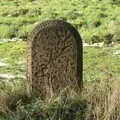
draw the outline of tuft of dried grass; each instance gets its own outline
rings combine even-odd
[[[120,78],[113,79],[115,80],[109,78],[109,79],[97,81],[91,88],[87,89],[88,91],[86,95],[87,98],[86,98],[89,102],[89,108],[91,109],[89,109],[87,114],[89,114],[89,117],[86,117],[87,120],[92,120],[90,119],[95,120],[120,120],[120,86],[119,88],[120,84]]]

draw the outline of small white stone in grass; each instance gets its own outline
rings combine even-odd
[[[99,43],[95,43],[90,46],[94,46],[103,47],[104,43],[105,42],[101,42]]]
[[[91,46],[87,43],[83,43],[83,46]]]
[[[9,64],[4,63],[0,62],[0,66],[2,67],[3,66],[9,66]]]
[[[10,40],[11,41],[22,41],[22,39],[15,37]]]
[[[119,55],[120,55],[120,50],[115,50],[117,51],[112,54]]]
[[[14,75],[10,74],[0,74],[0,77],[3,78],[14,78]]]
[[[6,79],[17,78],[15,77],[20,78],[26,79],[24,78],[26,78],[25,75],[20,74],[16,75],[10,74],[0,74],[0,78],[8,78]]]
[[[94,46],[103,47],[104,46],[104,42],[100,42],[100,43],[89,44],[87,43],[83,43],[83,46],[87,46],[96,47]]]
[[[9,14],[8,17],[11,17],[12,15],[13,14]]]
[[[22,39],[15,37],[11,39],[0,39],[0,44],[7,43],[5,42],[9,42],[20,41],[18,42],[22,41]]]

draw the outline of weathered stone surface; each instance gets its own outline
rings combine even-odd
[[[72,89],[77,91],[81,90],[82,86],[83,86],[82,75],[83,62],[82,47],[82,41],[79,34],[74,27],[70,25],[70,24],[60,20],[54,20],[50,21],[46,21],[37,26],[32,32],[30,36],[29,37],[30,43],[29,41],[28,54],[28,63],[27,67],[28,71],[28,86],[29,90],[28,91],[38,95],[42,97],[51,96],[52,94],[57,92],[57,93],[65,88],[68,88],[68,91]]]

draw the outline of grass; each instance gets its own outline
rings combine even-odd
[[[80,0],[64,0],[58,0],[60,1],[52,0],[24,0],[26,1],[20,0],[19,1],[13,0],[10,1],[6,0],[5,1],[1,0],[0,3],[0,25],[3,27],[0,27],[0,32],[1,30],[4,34],[0,33],[0,38],[20,37],[21,38],[26,39],[27,35],[28,32],[39,22],[50,19],[63,19],[69,22],[75,26],[79,31],[84,41],[89,43],[94,42],[92,38],[95,35],[99,37],[99,39],[96,39],[96,42],[105,41],[104,36],[108,35],[109,34],[113,34],[114,37],[113,37],[112,41],[119,41],[120,16],[119,14],[120,8],[119,6],[120,4],[117,0],[105,0],[107,1],[99,0],[91,0],[93,1],[84,0],[78,1]],[[13,30],[11,34],[10,32],[11,28]],[[114,30],[110,29],[114,27],[115,28]],[[10,28],[6,27],[10,25]],[[118,30],[118,33],[114,32]]]
[[[7,119],[12,120],[17,120],[25,118],[30,120],[34,120],[39,114],[43,114],[46,119],[50,118],[64,120],[68,119],[69,116],[72,115],[73,119],[78,120],[81,118],[81,120],[87,119],[104,120],[115,120],[114,117],[120,117],[119,110],[119,100],[115,100],[119,98],[119,77],[120,69],[119,62],[120,64],[119,55],[113,54],[119,49],[119,45],[111,48],[109,47],[105,47],[101,48],[97,47],[84,47],[84,89],[82,95],[77,94],[71,91],[71,93],[67,93],[68,99],[67,103],[61,109],[60,104],[61,95],[56,95],[52,98],[43,102],[40,98],[33,97],[35,96],[29,97],[27,96],[25,91],[25,87],[24,87],[26,83],[25,79],[16,77],[7,79],[1,78],[2,82],[0,84],[0,116],[7,120]],[[11,65],[9,66],[0,67],[0,73],[7,73],[16,75],[21,74],[26,75],[26,50],[27,42],[23,41],[23,42],[16,41],[18,42],[12,42],[4,43],[0,45],[0,57],[5,60],[3,61]],[[109,105],[113,107],[109,107]],[[48,114],[49,116],[45,115]],[[117,113],[116,111],[117,108]]]
[[[24,97],[20,97],[19,99],[16,97],[18,101],[16,102],[15,106],[14,106],[16,110],[15,111],[5,110],[3,115],[2,116],[6,115],[6,117],[3,117],[3,118],[11,120],[18,120],[22,119],[35,120],[35,118],[39,115],[43,115],[46,120],[51,119],[55,120],[58,119],[63,120],[67,120],[70,118],[73,120],[86,120],[84,119],[93,120],[119,120],[120,116],[120,90],[119,88],[120,80],[119,78],[113,79],[110,80],[109,78],[104,81],[102,80],[96,81],[96,83],[92,84],[91,87],[88,87],[83,90],[83,94],[81,95],[75,93],[71,91],[71,93],[67,93],[67,97],[66,102],[67,103],[61,104],[61,96],[56,96],[51,99],[44,101],[43,101],[39,98],[29,98],[25,99],[25,95]],[[24,100],[29,100],[29,102],[25,102]],[[14,99],[14,104],[15,102],[15,97]],[[5,106],[2,107],[5,108]]]
[[[120,55],[114,54],[115,52],[120,50],[120,46],[118,43],[120,43],[120,17],[119,13],[120,9],[120,4],[119,0],[90,0],[92,1],[84,0],[23,0],[0,0],[0,41],[5,38],[12,38],[16,37],[24,39],[20,41],[0,43],[0,74],[4,74],[13,77],[0,77],[0,120],[35,120],[38,115],[42,115],[46,120],[69,120],[70,118],[73,120],[119,120],[120,118],[120,77]],[[84,88],[82,94],[77,94],[73,91],[67,94],[66,101],[64,104],[62,101],[62,95],[64,95],[64,90],[58,95],[53,96],[53,98],[49,98],[44,101],[34,96],[27,96],[25,88],[26,80],[26,58],[27,38],[28,33],[35,27],[38,23],[50,19],[62,19],[67,21],[77,28],[84,42],[91,43],[101,42],[104,41],[107,45],[113,41],[117,44],[112,47],[84,47],[84,67],[83,72],[84,78]],[[5,65],[1,65],[2,62]]]

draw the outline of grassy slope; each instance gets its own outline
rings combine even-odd
[[[18,0],[20,1],[14,0],[9,1],[5,0],[6,1],[2,0],[0,2],[0,38],[5,38],[3,37],[9,38],[16,37],[14,36],[25,38],[30,30],[38,23],[48,19],[62,19],[66,20],[74,25],[79,31],[84,41],[89,42],[96,42],[103,41],[105,36],[109,34],[113,34],[114,36],[113,41],[116,41],[119,35],[119,31],[117,34],[115,29],[119,30],[120,26],[119,21],[120,23],[120,17],[119,13],[120,9],[120,4],[118,0],[112,1],[114,0],[90,0],[92,1],[84,0],[34,0],[36,1],[30,0]],[[113,29],[111,31],[111,28],[115,28]],[[95,37],[93,36],[97,36],[97,38]],[[33,2],[28,2],[31,1]]]

